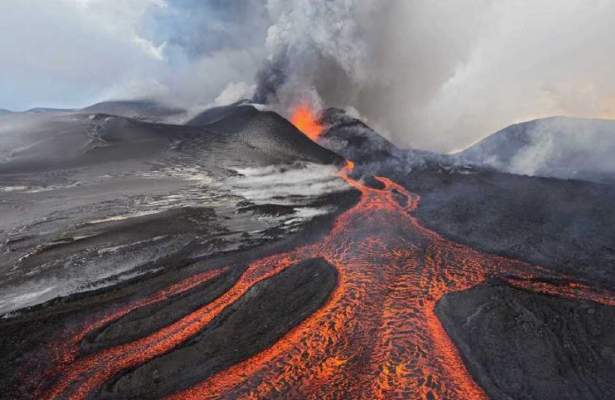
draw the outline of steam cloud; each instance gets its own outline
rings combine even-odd
[[[442,151],[457,150],[511,123],[534,118],[555,115],[615,118],[615,56],[611,23],[615,18],[615,2],[604,0],[584,0],[458,1],[454,2],[353,0],[247,0],[243,1],[141,0],[131,3],[131,11],[114,33],[112,44],[116,45],[118,34],[129,36],[132,48],[142,52],[144,61],[131,59],[134,73],[126,75],[112,56],[88,52],[111,72],[106,77],[104,69],[95,78],[105,82],[105,89],[97,92],[106,97],[147,96],[196,107],[225,103],[247,96],[268,103],[283,113],[300,100],[322,107],[335,106],[352,109],[398,145]],[[62,4],[76,3],[93,11],[113,7],[114,13],[98,12],[94,26],[118,25],[117,6],[98,0],[62,0]],[[82,77],[89,94],[95,92],[91,82]],[[6,0],[16,8],[25,2]],[[93,36],[101,43],[102,28]],[[10,64],[15,62],[1,55],[0,61]],[[109,87],[110,79],[123,78]],[[118,45],[123,54],[131,50]],[[42,1],[38,8],[47,9]]]
[[[554,2],[547,1],[496,2],[368,1],[318,2],[295,0],[291,1],[270,1],[268,5],[274,24],[268,29],[267,46],[269,65],[260,76],[257,99],[266,98],[285,106],[304,96],[317,105],[352,107],[397,144],[444,151],[466,146],[477,139],[512,123],[532,118],[563,114],[567,115],[615,117],[615,87],[608,71],[615,63],[605,46],[615,42],[609,35],[609,20],[615,16],[615,3],[604,1],[585,2],[579,1]]]

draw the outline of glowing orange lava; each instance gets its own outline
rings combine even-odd
[[[553,276],[544,269],[521,262],[485,254],[448,240],[421,225],[412,214],[419,203],[419,197],[387,178],[377,177],[383,189],[372,188],[348,176],[354,165],[350,160],[339,173],[340,178],[362,193],[356,205],[339,216],[330,232],[321,240],[284,253],[263,258],[251,263],[232,288],[218,298],[151,335],[74,360],[61,369],[57,383],[44,397],[48,399],[84,399],[104,383],[121,372],[135,367],[169,351],[194,336],[224,309],[237,300],[257,283],[270,278],[299,261],[314,257],[323,257],[338,270],[338,283],[325,305],[287,333],[271,347],[223,370],[197,385],[171,395],[168,399],[265,399],[274,398],[297,399],[485,399],[486,395],[468,373],[456,348],[444,330],[434,311],[435,304],[446,293],[470,288],[493,276],[508,277],[513,285],[572,298],[583,298],[614,305],[613,296],[579,285],[567,285],[566,290],[543,283],[536,284],[528,279],[537,276]]]
[[[319,121],[319,117],[307,103],[303,103],[294,108],[290,119],[291,123],[312,140],[317,142],[324,130],[323,127]]]
[[[80,331],[67,341],[63,342],[52,350],[56,355],[56,361],[62,364],[71,363],[75,358],[77,354],[79,344],[88,334],[97,330],[120,318],[134,310],[162,301],[168,298],[185,292],[218,276],[227,270],[227,268],[222,268],[218,269],[214,269],[193,275],[169,286],[155,293],[149,297],[131,302],[113,311],[109,311],[104,315],[87,324]]]

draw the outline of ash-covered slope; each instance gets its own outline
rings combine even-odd
[[[247,100],[241,100],[237,102],[229,105],[212,107],[201,112],[196,115],[186,122],[186,125],[199,126],[204,126],[212,124],[232,115],[234,113],[241,110],[245,111],[245,108],[237,108],[243,105],[252,107],[253,108]]]
[[[615,182],[615,159],[612,155],[615,151],[615,121],[606,120],[554,117],[552,118],[540,119],[513,125],[495,133],[456,155],[461,161],[494,168],[500,171],[524,175],[554,177],[566,179],[578,179],[602,182]]]
[[[53,169],[62,169],[121,161],[134,162],[141,160],[150,160],[173,151],[203,157],[201,161],[214,166],[259,166],[275,164],[289,164],[302,161],[326,164],[341,163],[341,158],[311,141],[279,115],[272,112],[261,112],[250,106],[236,106],[228,109],[229,115],[207,125],[192,123],[185,125],[175,125],[147,122],[120,116],[97,113],[16,113],[6,116],[4,123],[0,128],[0,173],[38,171]]]
[[[36,107],[27,110],[26,113],[54,113],[58,114],[65,113],[69,113],[77,111],[76,109],[66,108],[62,108],[40,107]]]
[[[165,105],[152,100],[111,100],[97,103],[79,110],[84,113],[100,113],[126,117],[144,121],[157,122],[179,122],[186,114],[186,110],[176,107]]]
[[[200,257],[253,245],[287,235],[314,218],[326,216],[339,208],[330,199],[349,188],[336,176],[342,158],[312,142],[277,114],[259,111],[249,106],[231,108],[232,120],[222,120],[210,126],[176,125],[147,122],[115,115],[92,113],[14,113],[3,118],[6,122],[0,126],[0,265],[0,314],[43,303],[49,300],[113,285],[135,276],[150,273]]]
[[[287,162],[295,160],[329,164],[341,164],[344,160],[333,152],[318,145],[308,138],[289,122],[278,114],[270,111],[260,111],[252,105],[240,103],[236,103],[232,105],[205,111],[187,122],[186,126],[201,127],[216,134],[216,142],[220,149],[232,149],[232,153],[241,159],[246,152],[259,152],[261,157],[275,162],[283,159]]]
[[[18,173],[56,169],[63,169],[95,164],[123,161],[135,161],[154,157],[167,148],[173,140],[178,140],[185,134],[191,134],[185,128],[144,123],[132,119],[104,114],[78,114],[18,113],[5,117],[5,123],[0,129],[0,173]]]

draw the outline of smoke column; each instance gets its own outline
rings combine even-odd
[[[298,103],[308,103],[318,108],[333,106],[351,109],[398,145],[440,151],[452,151],[466,146],[510,124],[536,118],[556,115],[615,118],[615,82],[611,77],[615,66],[615,37],[612,33],[615,2],[608,0],[523,0],[515,1],[463,0],[452,2],[424,0],[237,0],[139,0],[123,3],[100,0],[60,0],[56,2],[7,0],[0,2],[0,23],[9,34],[0,37],[2,72],[0,83],[0,108],[19,109],[38,106],[81,106],[105,99],[152,98],[198,111],[210,106],[230,103],[241,98],[252,98],[288,115],[288,109]],[[25,27],[23,20],[37,22]]]
[[[604,1],[585,2],[573,0],[555,3],[550,1],[492,2],[484,0],[471,2],[391,1],[352,1],[269,0],[266,5],[272,25],[268,28],[266,38],[266,58],[257,78],[256,100],[278,105],[282,111],[298,102],[310,102],[316,107],[334,106],[354,109],[371,125],[400,145],[443,151],[457,150],[509,124],[539,117],[562,115],[615,118],[615,86],[607,69],[615,67],[615,59],[606,47],[615,45],[609,33],[609,18],[615,17],[615,3]]]

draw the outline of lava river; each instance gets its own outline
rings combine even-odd
[[[446,293],[469,288],[492,276],[503,276],[515,285],[574,298],[579,297],[610,304],[614,303],[611,298],[579,285],[572,285],[566,288],[533,283],[529,278],[549,275],[543,269],[520,262],[484,254],[447,240],[422,226],[411,213],[419,203],[419,197],[387,178],[379,177],[380,188],[371,187],[351,178],[352,163],[348,163],[340,172],[340,177],[362,194],[355,206],[339,216],[330,232],[316,243],[255,261],[248,267],[232,288],[216,299],[149,336],[79,358],[74,350],[85,333],[80,331],[64,350],[65,354],[57,372],[61,376],[54,387],[41,397],[51,399],[85,399],[104,383],[121,372],[142,364],[190,339],[228,306],[239,299],[252,286],[275,275],[299,261],[321,256],[338,270],[338,283],[325,304],[267,349],[220,372],[193,387],[171,395],[170,399],[267,399],[274,398],[297,399],[479,399],[487,396],[469,375],[457,351],[434,313],[434,305]],[[159,293],[150,298],[105,318],[97,326],[117,318],[133,309],[163,298],[166,293]],[[220,271],[207,274],[175,287],[179,291],[214,276]]]

